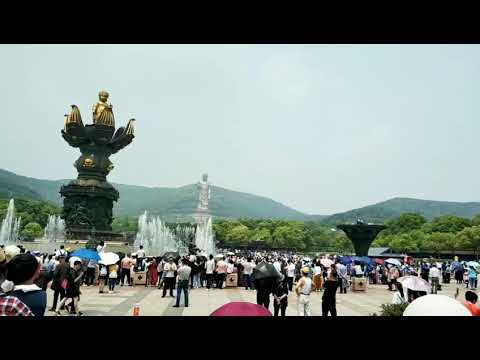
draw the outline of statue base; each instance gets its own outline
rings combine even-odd
[[[91,180],[80,180],[72,180],[69,184],[61,187],[60,193],[64,200],[63,212],[62,217],[65,221],[67,234],[71,234],[69,238],[75,234],[80,235],[91,234],[96,237],[101,233],[105,233],[105,236],[113,234],[111,225],[113,220],[112,214],[113,202],[118,200],[119,196],[118,192],[112,185],[105,181]]]

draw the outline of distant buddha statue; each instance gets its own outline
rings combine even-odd
[[[99,94],[99,100],[94,105],[92,110],[93,114],[93,124],[98,125],[103,125],[108,126],[115,127],[114,114],[113,116],[112,105],[107,103],[108,97],[109,97],[109,93],[105,91],[101,91]]]

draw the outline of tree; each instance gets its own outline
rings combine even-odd
[[[460,233],[457,234],[460,248],[466,248],[473,249],[477,253],[480,248],[480,226],[474,226],[463,229]]]
[[[455,235],[451,233],[443,232],[435,232],[430,234],[426,237],[425,246],[427,249],[433,251],[438,255],[440,251],[449,250],[449,246],[455,241]]]
[[[418,250],[417,244],[416,244],[414,239],[409,235],[411,234],[399,234],[395,236],[394,237],[392,241],[391,241],[389,245],[393,251],[402,253],[406,253],[416,251]]]
[[[44,232],[42,228],[39,223],[33,222],[29,222],[29,223],[25,225],[24,229],[21,231],[21,235],[26,238],[30,240],[34,240],[34,239],[42,237]]]
[[[270,232],[269,229],[265,228],[256,228],[252,233],[252,240],[257,241],[257,240],[264,241],[267,243],[270,243],[271,241],[271,237],[272,237]]]
[[[425,233],[433,233],[437,232],[444,233],[456,233],[462,231],[464,228],[472,226],[471,220],[464,218],[456,216],[450,215],[445,215],[433,219],[431,223],[425,224],[422,228]]]
[[[394,234],[398,234],[407,233],[421,228],[427,221],[425,217],[419,214],[415,213],[404,213],[397,218],[386,221],[387,228],[379,235],[384,236]]]
[[[229,243],[238,244],[246,243],[250,240],[251,234],[251,233],[248,227],[242,224],[236,226],[229,231],[227,235],[226,241]]]
[[[336,237],[335,242],[335,250],[342,253],[353,253],[354,249],[353,245],[351,241],[345,234],[341,234]]]

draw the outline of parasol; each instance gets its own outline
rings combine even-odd
[[[264,307],[259,305],[247,302],[230,302],[220,307],[210,314],[210,316],[272,316],[270,311]]]
[[[98,261],[101,259],[99,255],[96,251],[89,249],[80,249],[76,251],[70,256],[80,257],[78,258],[89,260]]]
[[[324,258],[320,260],[320,263],[325,267],[329,267],[333,264],[335,263],[330,259],[326,258]]]
[[[340,256],[339,258],[339,262],[344,265],[348,265],[352,263],[353,261],[351,257],[347,256]]]
[[[471,261],[466,264],[469,267],[477,268],[480,267],[480,264],[479,263],[474,261]]]
[[[274,279],[278,279],[282,276],[281,275],[273,265],[269,263],[264,262],[260,262],[253,270],[252,275],[252,279],[253,281],[257,280]]]
[[[428,282],[421,278],[416,276],[409,275],[407,276],[401,277],[397,279],[398,282],[402,284],[403,287],[414,291],[421,291],[428,292],[431,290],[431,286]]]
[[[450,297],[443,295],[429,294],[431,295],[421,296],[408,305],[403,314],[403,316],[472,316],[469,310],[462,304],[458,301]]]
[[[163,259],[169,259],[167,258],[172,257],[174,259],[178,259],[180,258],[180,254],[177,252],[167,252],[163,255]]]
[[[119,256],[115,253],[111,252],[107,252],[105,253],[101,253],[99,254],[101,259],[99,262],[101,264],[106,265],[110,265],[115,264],[120,260]]]
[[[392,258],[388,258],[390,259],[385,260],[385,262],[399,267],[401,266],[401,262],[399,260]]]
[[[382,259],[376,259],[378,258],[374,259],[374,262],[377,264],[382,265],[386,262]]]

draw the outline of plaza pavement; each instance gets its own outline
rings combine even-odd
[[[256,303],[256,291],[239,288],[212,289],[208,291],[204,288],[189,291],[190,301],[189,307],[172,308],[176,299],[168,296],[162,298],[162,291],[155,287],[135,286],[118,286],[113,294],[98,294],[98,286],[82,286],[81,291],[80,311],[82,311],[84,316],[132,316],[135,303],[140,303],[140,316],[206,316],[222,305],[232,301],[245,301]],[[394,292],[387,291],[387,285],[369,285],[366,292],[353,292],[349,290],[347,294],[337,294],[337,312],[339,316],[368,316],[374,313],[379,313],[381,304],[390,303]],[[460,290],[459,299],[464,299],[465,285],[443,284],[442,290],[437,293],[453,297],[458,286]],[[321,316],[321,302],[322,292],[311,293],[311,308],[313,316]],[[294,293],[290,293],[286,316],[297,316],[297,298]],[[48,289],[48,309],[51,305],[53,300],[53,292]],[[47,311],[46,316],[56,316],[53,312]],[[273,302],[271,302],[270,310],[273,314]],[[183,306],[183,296],[181,304]]]

